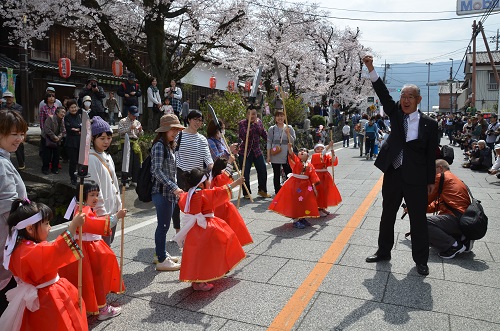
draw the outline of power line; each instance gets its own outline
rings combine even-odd
[[[412,40],[411,43],[433,43],[460,42],[468,41],[468,39],[462,39],[458,40],[446,40],[426,41],[418,41]],[[388,43],[403,43],[408,44],[408,40],[395,41],[377,40],[368,40],[361,37],[360,40],[369,41],[369,42]]]
[[[409,14],[407,11],[403,12],[394,11],[388,12],[390,11],[374,11],[362,10],[350,9],[338,8],[322,6],[317,6],[318,8],[330,10],[344,11],[351,12],[371,13],[380,14]],[[457,11],[412,11],[411,14],[435,14],[450,13],[454,13]],[[300,3],[288,1],[279,1],[286,4],[290,4],[294,6],[301,5],[305,4],[304,3]]]
[[[307,13],[308,16],[313,17],[326,18],[330,19],[343,20],[353,21],[372,22],[400,23],[408,23],[429,22],[448,21],[468,19],[473,18],[477,18],[481,15],[475,14],[465,16],[447,18],[425,19],[406,20],[392,19],[369,19],[355,18],[345,17],[331,16],[324,14],[311,14]],[[299,11],[284,8],[280,8],[259,3],[250,3],[250,5],[271,9],[280,10],[284,12],[288,12],[294,14],[305,14]],[[494,14],[500,14],[496,13]]]

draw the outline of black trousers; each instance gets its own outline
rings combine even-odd
[[[450,248],[456,241],[460,242],[462,237],[462,232],[460,229],[459,219],[455,215],[445,214],[443,215],[432,215],[427,217],[428,224],[429,240],[431,246],[435,248],[440,252],[444,252]]]
[[[77,163],[78,163],[79,149],[78,147],[65,147],[66,153],[68,157],[69,164],[68,166],[68,170],[71,182],[72,181],[77,181],[76,171]]]
[[[50,148],[46,146],[45,147],[42,154],[43,163],[42,167],[42,171],[48,171],[49,169],[49,165],[51,162],[51,169],[52,173],[54,173],[58,171],[59,159],[59,149],[58,147],[54,148]]]
[[[275,163],[271,163],[273,171],[273,182],[274,186],[275,194],[277,194],[281,188],[281,169],[282,167],[284,171],[287,176],[288,176],[288,174],[292,172],[290,167],[288,163],[283,164]]]
[[[395,169],[391,166],[384,174],[382,190],[383,202],[383,209],[379,228],[378,249],[377,253],[381,255],[388,255],[392,249],[394,244],[394,225],[403,197],[407,206],[410,223],[412,254],[413,259],[416,264],[427,264],[429,253],[429,240],[426,214],[427,204],[427,184],[411,185],[404,182],[403,174],[401,168]],[[412,174],[406,174],[408,177]]]

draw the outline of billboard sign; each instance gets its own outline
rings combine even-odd
[[[492,11],[500,11],[500,1],[496,0],[457,0],[457,7],[456,11],[457,15],[466,15],[484,13],[488,11],[492,7],[493,7]]]

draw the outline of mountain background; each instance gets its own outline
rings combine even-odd
[[[419,107],[423,112],[427,112],[429,103],[429,111],[432,111],[432,106],[439,106],[439,86],[433,86],[427,87],[427,82],[436,83],[448,80],[450,76],[450,69],[453,61],[445,62],[441,62],[431,63],[429,72],[429,66],[425,63],[401,63],[393,64],[387,63],[386,76],[386,84],[392,96],[395,100],[399,100],[399,92],[396,90],[401,88],[404,84],[414,84],[420,87],[422,99],[421,103]],[[453,62],[453,75],[455,80],[464,80],[464,65],[457,60]],[[375,68],[381,79],[384,74],[384,65]]]

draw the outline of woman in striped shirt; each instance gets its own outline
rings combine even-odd
[[[197,110],[191,110],[187,117],[188,127],[178,134],[175,156],[177,171],[177,184],[181,189],[185,189],[186,184],[185,182],[184,173],[188,172],[195,168],[210,169],[212,168],[213,162],[210,152],[207,140],[204,136],[198,133],[198,131],[203,125],[203,118],[202,113]],[[177,233],[180,228],[180,210],[178,205],[176,205],[172,216],[174,228],[175,228]]]

